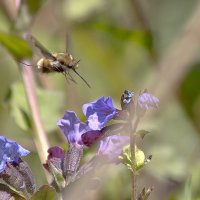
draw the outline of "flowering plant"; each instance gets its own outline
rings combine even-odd
[[[89,174],[89,179],[94,181],[94,171],[100,166],[108,164],[118,164],[123,163],[131,171],[132,179],[137,175],[136,172],[144,166],[150,160],[151,156],[146,157],[143,151],[139,149],[136,143],[137,132],[136,129],[140,119],[150,107],[154,108],[158,107],[159,100],[145,90],[137,96],[132,92],[125,90],[121,97],[121,109],[115,108],[112,98],[103,96],[92,102],[82,105],[83,114],[87,117],[86,121],[81,122],[74,111],[66,111],[63,117],[57,121],[57,125],[67,139],[68,147],[66,152],[60,147],[56,146],[48,148],[48,156],[46,162],[43,166],[52,176],[51,186],[55,189],[60,196],[59,198],[70,195],[66,188],[73,187],[85,177]],[[26,162],[21,159],[22,156],[26,156],[30,152],[14,142],[0,135],[0,178],[5,181],[5,185],[13,187],[22,198],[27,198],[38,194],[32,173]],[[84,154],[84,149],[91,147],[95,145],[96,151],[92,158],[85,163],[81,162]],[[147,199],[150,194],[151,188],[145,189],[135,198],[140,199]],[[135,190],[135,183],[133,182],[131,187]],[[16,181],[12,181],[15,176],[18,177]],[[88,188],[86,183],[84,188]],[[136,196],[135,192],[134,193],[131,195]],[[8,195],[12,194],[7,191]],[[78,198],[73,196],[73,199]],[[44,187],[43,190],[48,189]]]

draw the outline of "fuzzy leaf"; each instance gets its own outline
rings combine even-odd
[[[31,57],[32,55],[32,50],[27,41],[26,41],[18,36],[14,34],[0,32],[0,44],[2,44],[9,52],[15,59],[20,60],[24,58]]]
[[[56,198],[56,192],[54,188],[48,185],[43,185],[30,199],[31,200],[55,200]]]
[[[45,126],[45,130],[50,132],[56,128],[56,123],[57,119],[61,116],[60,111],[61,109],[63,96],[62,93],[55,91],[50,91],[39,89],[37,89],[37,95],[40,107],[41,115]],[[14,117],[15,121],[20,128],[25,131],[30,130],[32,126],[31,121],[31,117],[28,105],[26,98],[25,91],[23,85],[20,83],[16,83],[12,85],[10,90],[10,94],[6,101],[8,101],[10,106],[11,115]]]
[[[56,186],[60,189],[58,190],[62,190],[65,186],[65,180],[62,174],[62,171],[58,169],[50,162],[49,163],[49,169],[54,178],[54,180],[56,184]]]

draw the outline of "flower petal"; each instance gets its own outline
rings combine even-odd
[[[14,162],[18,164],[22,156],[25,156],[30,153],[29,151],[25,149],[20,145],[18,144],[14,141],[8,139],[3,136],[0,136],[0,172],[2,172],[5,168],[5,163],[8,162]]]
[[[75,112],[71,111],[67,111],[63,117],[63,118],[58,121],[57,124],[60,128],[66,137],[67,137],[69,144],[73,143],[82,144],[81,135],[88,130],[89,130],[87,123],[80,122],[80,121],[77,117]]]
[[[116,110],[113,104],[112,99],[111,97],[105,97],[103,96],[98,99],[97,100],[87,104],[84,104],[82,108],[83,112],[86,117],[88,117],[88,126],[93,130],[100,130],[104,127],[107,122],[115,117],[116,111]]]
[[[101,140],[99,148],[97,155],[103,155],[107,157],[110,162],[117,162],[118,158],[118,157],[122,152],[123,146],[124,146],[130,143],[130,138],[128,136],[115,135],[107,137],[102,140]]]
[[[54,158],[59,158],[64,159],[64,154],[65,154],[63,149],[57,146],[53,146],[55,147],[50,147],[48,150],[48,160],[53,158],[56,157]]]
[[[81,137],[84,145],[89,147],[90,146],[96,142],[102,135],[103,133],[101,131],[95,130],[96,131],[91,130],[93,131],[89,131],[85,133],[83,133]]]

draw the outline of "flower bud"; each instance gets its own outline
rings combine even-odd
[[[159,100],[158,98],[147,92],[149,91],[146,90],[140,94],[137,100],[137,109],[136,111],[138,116],[143,117],[145,113],[150,107],[154,108],[158,108]]]
[[[79,166],[81,158],[82,158],[83,152],[83,147],[81,146],[74,145],[70,145],[70,146],[66,154],[65,155],[64,161],[63,164],[63,171],[64,177],[68,177],[66,178],[70,179],[70,176],[74,174],[77,170]],[[67,180],[67,184],[69,184],[70,180]]]
[[[132,98],[134,95],[134,93],[128,90],[124,90],[124,91],[121,97],[121,105],[122,109],[126,109],[130,106],[127,106],[132,102]]]

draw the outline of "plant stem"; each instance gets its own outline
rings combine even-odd
[[[139,117],[135,115],[133,119],[129,121],[130,127],[130,143],[131,157],[132,165],[133,163],[131,175],[132,177],[131,184],[132,182],[132,187],[131,200],[136,200],[137,196],[137,192],[136,177],[136,160],[135,155],[136,151],[135,153],[136,147],[136,131],[139,121]]]
[[[34,136],[34,140],[41,163],[45,163],[45,162],[47,158],[47,152],[49,145],[47,137],[42,123],[41,116],[39,110],[38,102],[36,97],[36,93],[34,83],[34,81],[32,69],[31,67],[24,66],[23,64],[19,64],[20,71],[22,75],[23,80],[26,93],[28,102],[30,107],[30,112],[31,110],[32,117],[34,124],[35,131],[33,131],[34,133],[33,138]],[[45,172],[48,183],[50,180],[50,178],[48,174],[46,173]]]

